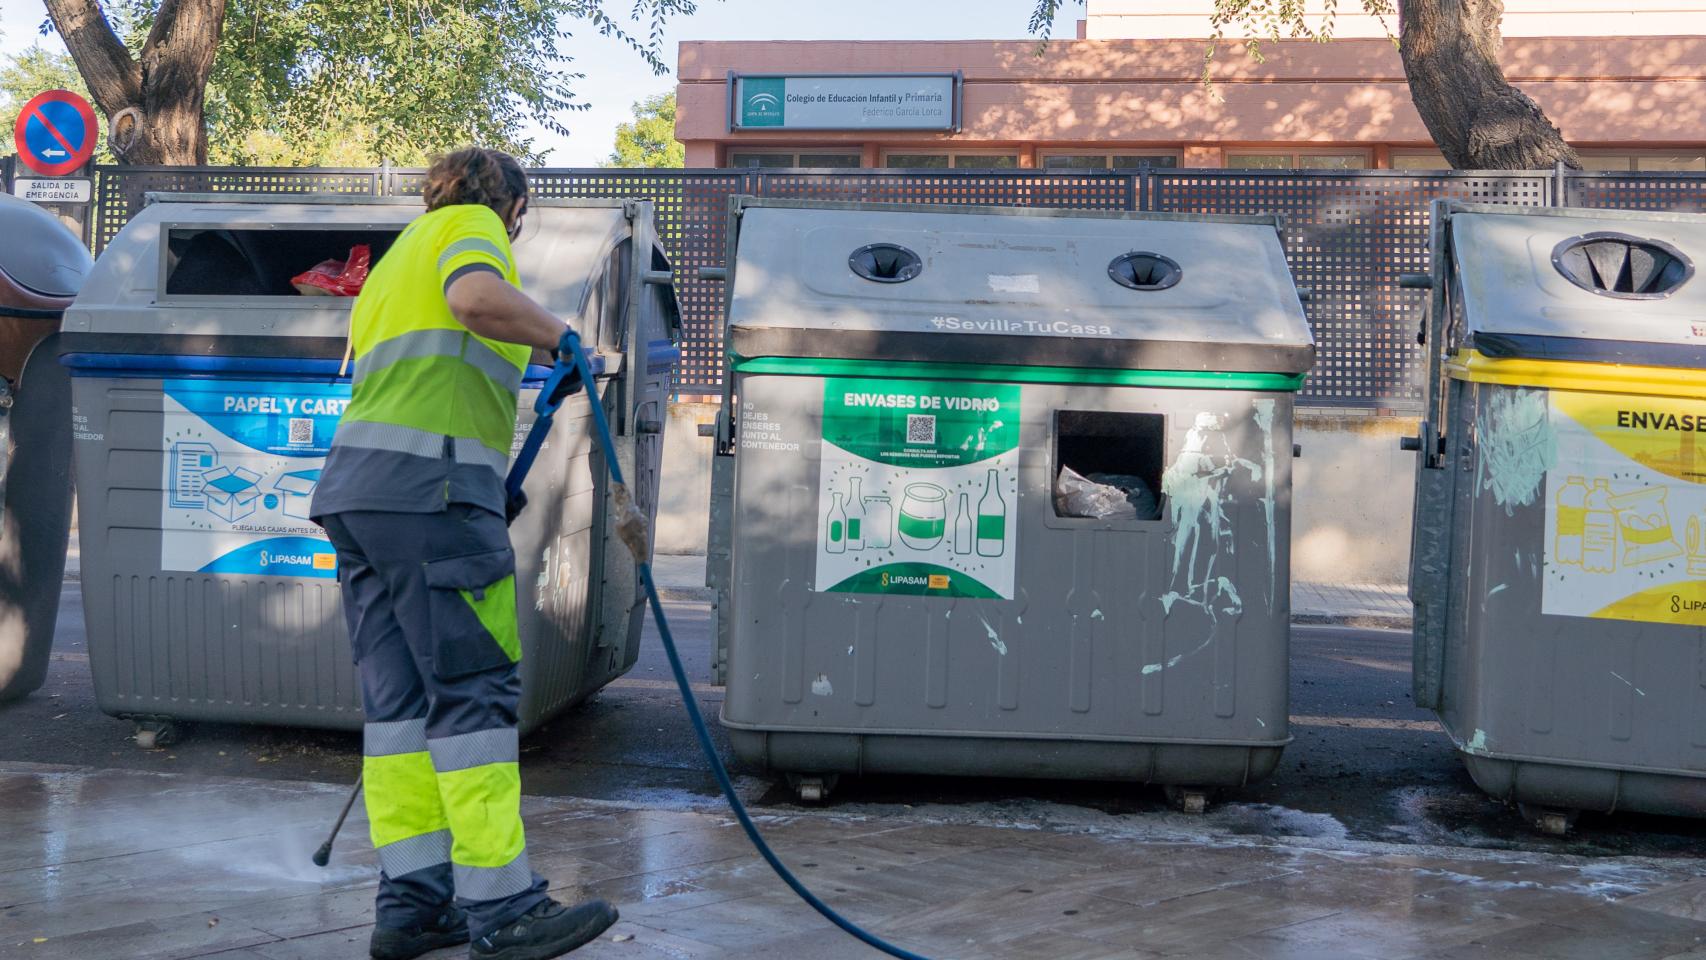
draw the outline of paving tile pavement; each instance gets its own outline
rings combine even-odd
[[[906,948],[930,957],[1058,960],[1335,957],[1372,960],[1571,957],[1617,960],[1706,957],[1706,861],[1590,859],[1194,833],[1184,815],[1108,817],[1097,823],[946,821],[925,807],[896,818],[864,809],[764,815],[762,825],[784,859],[828,901]],[[330,785],[0,763],[0,956],[36,960],[349,960],[365,956],[377,868],[359,816],[351,819],[329,870],[317,870],[307,860],[343,794]],[[530,797],[526,803],[533,863],[563,900],[602,896],[619,904],[625,919],[606,937],[574,955],[589,960],[691,960],[695,958],[867,958],[878,954],[829,927],[777,882],[721,808],[667,809]]]

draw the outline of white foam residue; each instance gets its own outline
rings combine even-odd
[[[979,619],[983,624],[986,630],[988,638],[992,646],[1001,656],[1005,656],[1007,652],[1007,648],[1004,642],[1000,638],[996,630],[984,619],[980,615]]]
[[[1257,716],[1256,721],[1259,726],[1265,729],[1266,725],[1262,718],[1258,717]]]
[[[1501,592],[1507,589],[1507,585],[1502,583],[1489,589],[1487,596],[1488,599]]]
[[[1091,612],[1090,618],[1100,620],[1105,619],[1101,610],[1098,607]]]
[[[847,655],[853,655],[855,649],[853,645],[849,645],[847,649]]]
[[[819,674],[817,678],[811,683],[811,691],[814,695],[826,697],[833,695],[833,687],[827,675],[823,674]]]
[[[1492,492],[1496,502],[1513,516],[1515,507],[1534,503],[1547,473],[1556,461],[1556,438],[1551,426],[1547,391],[1519,389],[1496,389],[1490,393],[1486,408],[1478,418],[1478,486]]]
[[[1484,730],[1477,729],[1469,742],[1464,745],[1464,751],[1471,753],[1487,753],[1487,738]]]

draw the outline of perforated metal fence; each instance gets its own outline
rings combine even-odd
[[[1556,204],[1706,212],[1706,175],[1661,173],[1151,170],[1130,173],[941,170],[749,171],[718,170],[540,169],[529,174],[538,196],[565,198],[634,197],[654,202],[660,236],[672,256],[684,316],[683,361],[677,377],[678,392],[711,393],[720,388],[723,356],[723,286],[699,278],[700,267],[724,265],[728,197],[744,194],[776,198],[973,204],[1208,213],[1282,213],[1286,219],[1286,250],[1296,281],[1313,294],[1305,305],[1319,346],[1318,362],[1299,399],[1311,405],[1409,412],[1420,407],[1422,386],[1421,355],[1415,339],[1423,292],[1398,288],[1399,275],[1426,270],[1429,203],[1439,197],[1535,206]],[[101,167],[98,172],[94,243],[97,254],[142,205],[148,192],[329,193],[376,196],[418,195],[421,170],[375,170]]]

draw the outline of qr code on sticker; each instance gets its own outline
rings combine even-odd
[[[908,414],[907,420],[906,444],[934,444],[936,440],[936,417],[932,415]]]
[[[311,445],[314,440],[314,421],[310,418],[291,418],[288,423],[288,444],[293,445]]]

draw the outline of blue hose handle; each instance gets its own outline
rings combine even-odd
[[[552,427],[555,414],[567,398],[552,399],[561,383],[579,367],[584,389],[592,390],[595,386],[577,333],[571,328],[566,330],[559,343],[556,362],[543,384],[533,406],[537,415],[505,480],[506,494],[512,501],[518,496],[544,442]]]

